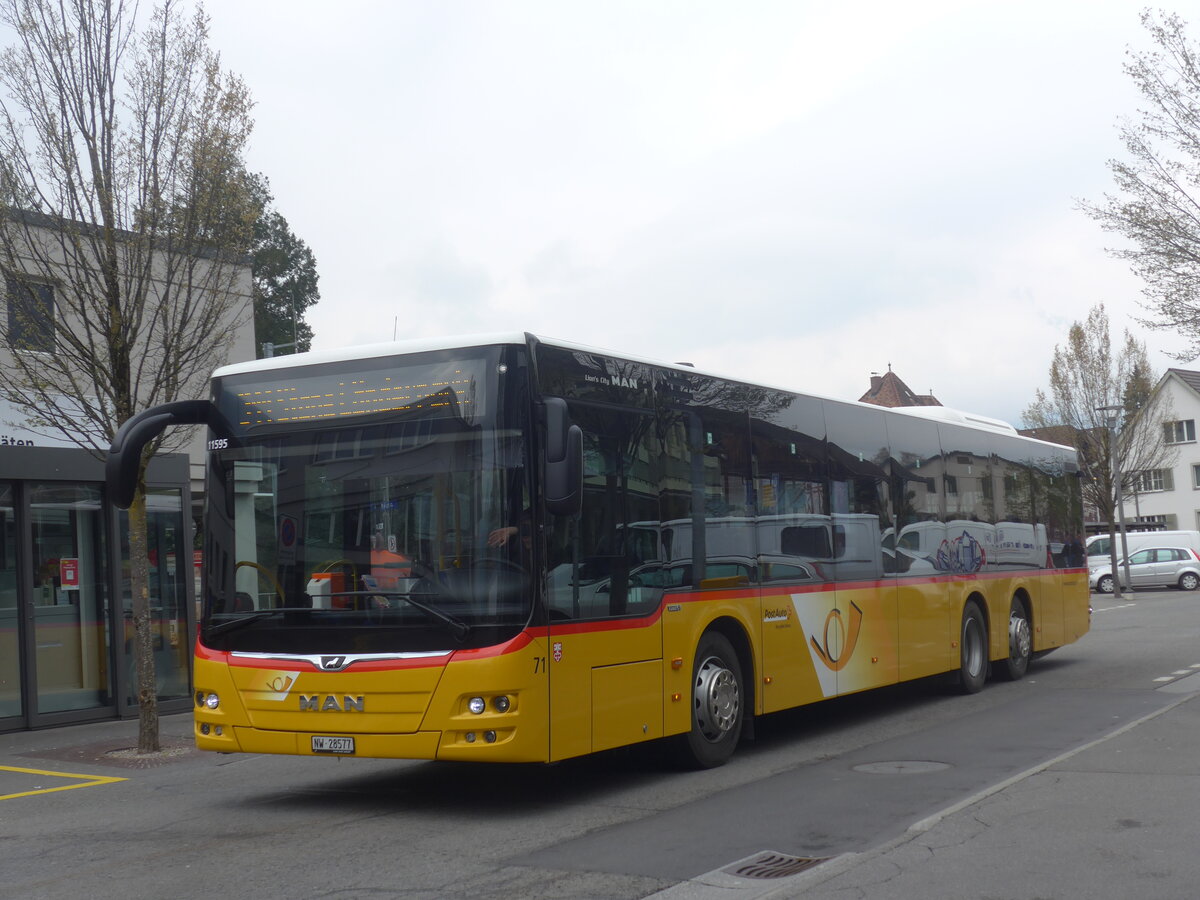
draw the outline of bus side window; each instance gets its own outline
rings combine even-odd
[[[653,417],[648,410],[601,407],[573,402],[570,409],[571,420],[583,430],[584,461],[582,510],[578,517],[551,519],[550,526],[547,596],[552,619],[588,619],[643,614],[657,607],[661,590],[657,549],[659,545],[657,488],[660,457]]]

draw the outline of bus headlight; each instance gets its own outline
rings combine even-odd
[[[507,712],[510,708],[511,702],[509,697],[505,695],[501,695],[494,698],[493,703],[494,707],[498,712],[503,713]]]
[[[471,713],[478,715],[483,713],[486,708],[485,700],[481,697],[475,696],[477,697],[471,697],[468,702],[468,708]]]
[[[220,702],[219,697],[216,693],[209,693],[205,698],[204,705],[209,709],[214,710],[218,708]]]

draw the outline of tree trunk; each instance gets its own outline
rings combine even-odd
[[[138,754],[149,754],[160,750],[153,630],[149,593],[149,566],[147,532],[147,505],[143,463],[133,501],[128,511],[132,608],[134,631],[134,653],[136,666],[135,689],[139,710]]]

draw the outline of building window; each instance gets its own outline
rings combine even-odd
[[[1173,489],[1173,472],[1168,469],[1144,470],[1135,477],[1133,488],[1135,493],[1161,492]]]
[[[1162,530],[1170,528],[1167,515],[1148,515],[1135,517],[1128,523],[1128,528],[1132,531],[1153,531]]]
[[[1196,440],[1194,420],[1182,420],[1164,423],[1165,442],[1169,444],[1192,442]]]
[[[14,349],[48,353],[53,352],[55,344],[54,322],[55,318],[53,287],[49,284],[19,280],[11,276],[6,276],[5,281],[7,305],[7,336],[9,345]]]
[[[1200,464],[1192,464],[1193,487],[1200,490]]]

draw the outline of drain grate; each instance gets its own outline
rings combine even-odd
[[[753,858],[737,862],[723,869],[725,873],[748,879],[768,879],[788,877],[806,871],[826,861],[830,858],[806,858],[771,852],[764,852]]]

